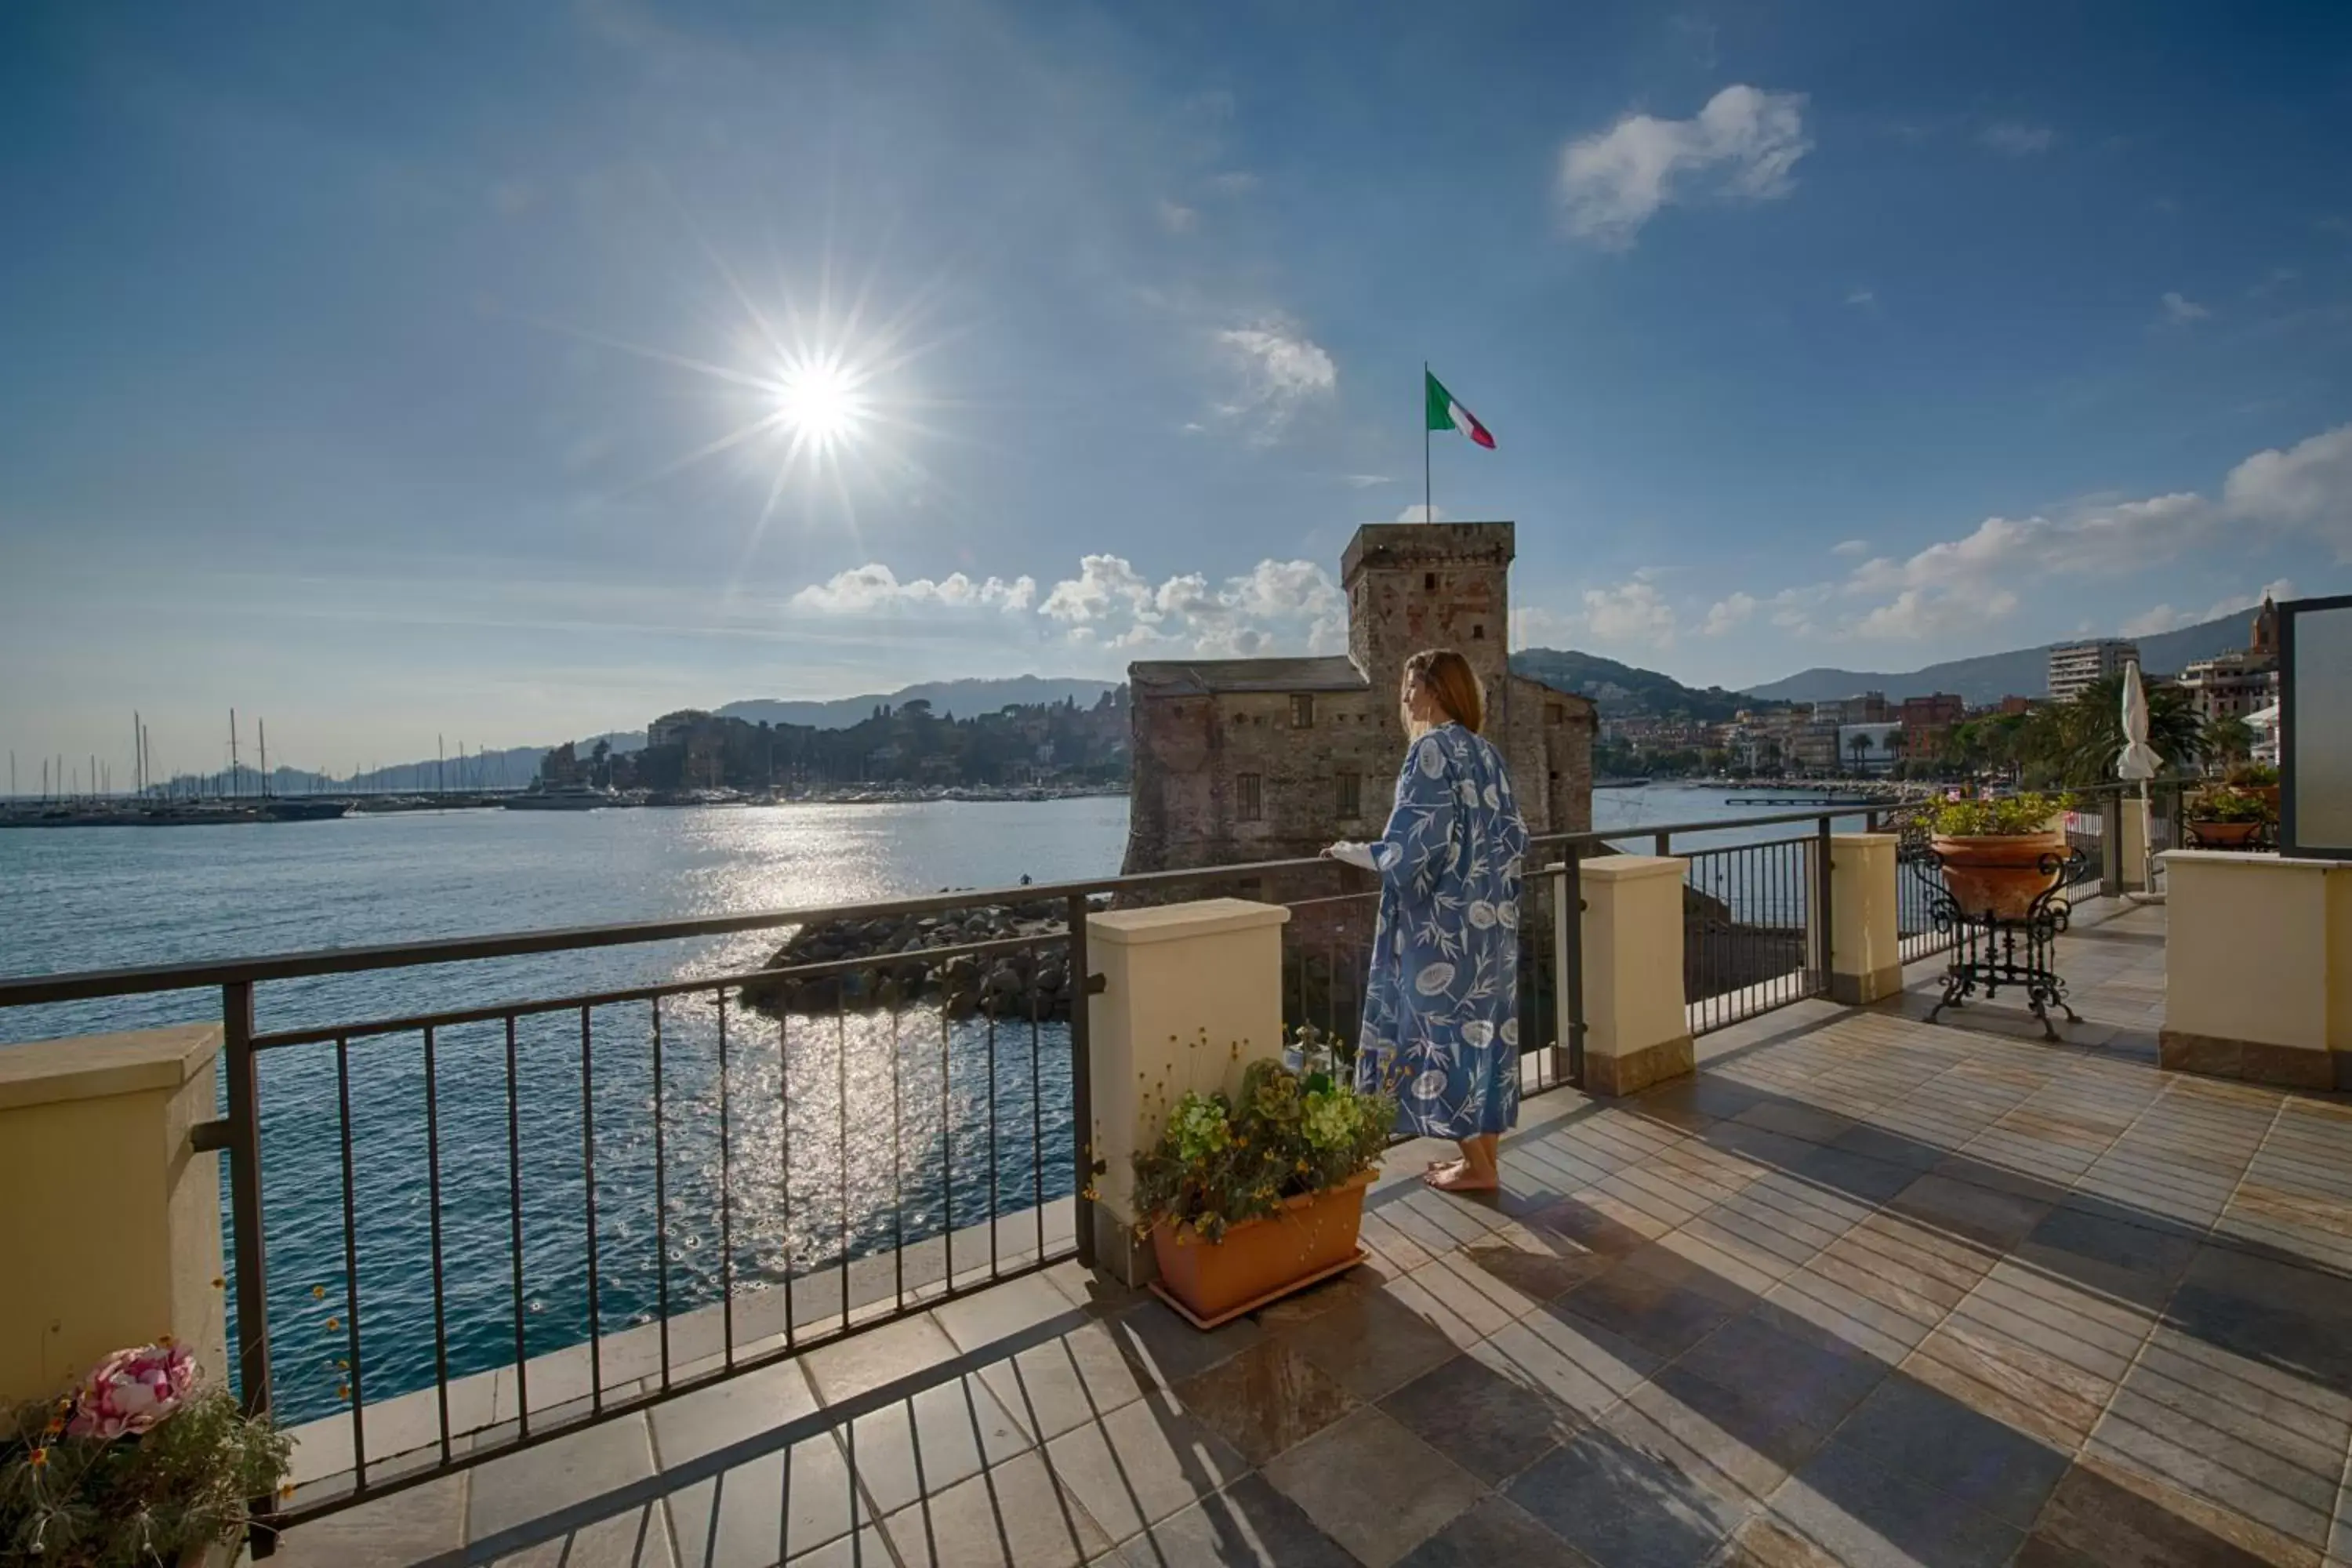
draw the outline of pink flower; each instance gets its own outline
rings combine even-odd
[[[199,1375],[194,1360],[184,1347],[167,1342],[115,1352],[91,1371],[79,1393],[67,1432],[72,1436],[94,1436],[105,1441],[146,1431],[173,1412],[194,1387]]]

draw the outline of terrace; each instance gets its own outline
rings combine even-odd
[[[382,1493],[299,1518],[275,1552],[286,1563],[2328,1563],[2352,1561],[2352,1101],[2166,1069],[2168,910],[2086,896],[2057,955],[2082,1018],[2056,1047],[2007,997],[1927,1023],[1939,957],[1914,957],[1893,992],[1855,1006],[1832,1000],[1854,963],[1767,987],[1759,1012],[1689,984],[1696,1069],[1613,1098],[1562,1083],[1528,1100],[1497,1197],[1444,1196],[1412,1180],[1433,1148],[1399,1145],[1368,1204],[1363,1268],[1207,1335],[1086,1260],[1081,1205],[1056,1198],[803,1277],[797,1296],[759,1290],[502,1367],[304,1426],[298,1502],[350,1489],[358,1428]],[[1591,870],[1576,979],[1595,1057],[1639,1057],[1594,950],[1593,921],[1635,916]],[[1862,901],[1838,888],[1840,951]],[[2172,924],[2196,885],[2173,866]]]

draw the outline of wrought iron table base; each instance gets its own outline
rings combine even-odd
[[[1906,853],[1905,859],[1928,889],[1930,919],[1936,931],[1954,933],[1957,942],[1944,974],[1942,996],[1927,1016],[1934,1023],[1947,1007],[1960,1007],[1980,990],[1989,1001],[2005,985],[2024,990],[2030,1010],[2051,1042],[2062,1040],[2049,1015],[2053,1006],[2074,1024],[2082,1022],[2066,1000],[2066,983],[2052,967],[2055,938],[2067,930],[2072,908],[2067,894],[2086,860],[2081,849],[2042,856],[2038,868],[2053,881],[2020,919],[1969,913],[1951,896],[1943,877],[1943,858],[1924,844]]]

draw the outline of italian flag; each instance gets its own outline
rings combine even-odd
[[[1493,450],[1496,444],[1489,431],[1431,374],[1425,370],[1426,429],[1431,430],[1457,429],[1480,447]]]

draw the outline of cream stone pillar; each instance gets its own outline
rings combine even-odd
[[[1134,1238],[1132,1154],[1158,1139],[1170,1107],[1187,1090],[1236,1092],[1246,1063],[1279,1053],[1282,1046],[1281,942],[1287,909],[1243,900],[1220,900],[1119,910],[1088,917],[1089,963],[1104,977],[1103,990],[1088,998],[1094,1150],[1105,1166],[1093,1208],[1097,1266],[1131,1285],[1151,1277],[1151,1252]]]
[[[2120,814],[2120,879],[2122,889],[2128,891],[2147,891],[2149,879],[2150,805],[2135,795],[2122,799]]]
[[[1692,1071],[1696,1057],[1686,1012],[1684,968],[1684,882],[1688,861],[1677,857],[1607,856],[1583,861],[1580,869],[1585,907],[1582,918],[1583,1004],[1585,1017],[1585,1088],[1591,1093],[1618,1097]]]
[[[1902,991],[1902,971],[1897,919],[1897,838],[1885,834],[1835,834],[1831,838],[1831,958],[1829,986],[1832,1000],[1846,1005],[1864,1005]]]
[[[219,1160],[190,1148],[190,1128],[213,1117],[220,1026],[207,1024],[0,1047],[0,1256],[7,1273],[0,1296],[0,1399],[51,1395],[110,1351],[170,1336],[191,1348],[208,1378],[226,1377]]]
[[[2159,1062],[2165,1068],[2293,1087],[2332,1089],[2352,1078],[2352,867],[2328,861],[2183,849],[2162,856],[2168,878],[2165,1023],[2159,1036]]]

